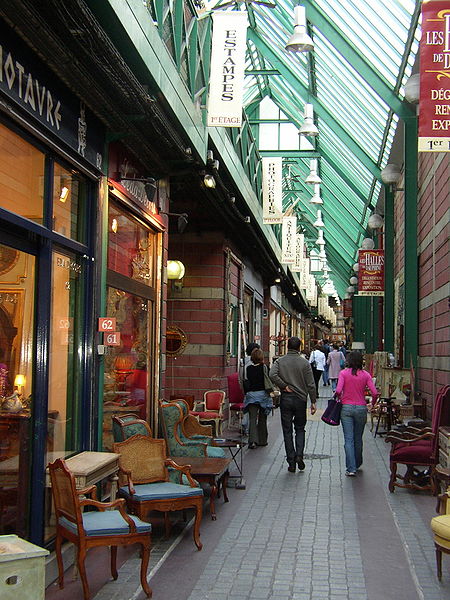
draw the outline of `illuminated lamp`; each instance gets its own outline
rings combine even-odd
[[[178,260],[168,260],[167,265],[167,278],[173,280],[179,280],[183,278],[185,274],[185,268],[182,262]]]

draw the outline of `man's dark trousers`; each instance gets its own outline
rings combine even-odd
[[[290,464],[295,463],[297,458],[303,458],[303,454],[305,442],[305,427],[307,419],[307,402],[294,393],[286,393],[282,392],[280,402],[280,414],[287,461]],[[293,436],[293,425],[295,430],[295,447]]]

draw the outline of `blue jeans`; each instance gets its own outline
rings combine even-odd
[[[330,379],[332,392],[335,392],[337,385],[338,379]]]
[[[323,385],[328,385],[329,381],[328,373],[329,369],[328,365],[326,364],[325,364],[322,376],[323,381]]]
[[[349,472],[355,472],[361,466],[363,461],[362,456],[363,446],[363,442],[362,438],[365,425],[367,421],[367,407],[362,405],[343,404],[341,412],[341,420],[344,438],[344,445],[346,461],[346,470]]]

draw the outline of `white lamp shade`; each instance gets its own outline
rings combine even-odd
[[[381,172],[381,178],[383,182],[388,185],[392,185],[397,183],[401,177],[401,170],[399,166],[392,163],[387,165]]]
[[[353,271],[357,273],[359,270],[359,263],[355,263],[353,266]]]
[[[317,212],[317,216],[316,221],[312,224],[316,227],[324,227],[324,223],[322,219],[322,214],[320,209],[318,209]]]
[[[355,290],[354,286],[350,286],[346,288],[346,291],[348,294],[352,294],[356,291]]]
[[[361,248],[365,250],[369,250],[374,249],[375,245],[375,243],[373,239],[369,238],[364,238],[361,245]]]
[[[319,230],[318,237],[316,241],[316,245],[323,246],[325,245],[325,241],[323,235],[323,230]]]
[[[314,50],[314,43],[307,33],[306,26],[306,21],[305,6],[295,6],[295,19],[294,32],[286,44],[285,49],[292,52],[306,52]]]
[[[167,265],[167,278],[169,279],[178,280],[183,278],[185,274],[185,268],[182,262],[178,260],[168,260]]]
[[[407,82],[405,83],[404,87],[405,99],[409,102],[413,104],[417,104],[420,99],[420,74],[416,73],[418,74],[411,75]]]
[[[322,181],[318,174],[317,173],[317,163],[318,163],[317,159],[311,159],[310,164],[310,172],[306,179],[305,178],[305,183],[313,185],[316,184],[320,184]]]
[[[319,132],[317,128],[314,123],[314,112],[312,104],[305,104],[304,121],[302,125],[299,130],[299,134],[307,136],[317,136]]]
[[[384,226],[384,220],[382,216],[376,213],[374,213],[369,217],[368,222],[368,227],[371,229],[378,229]]]
[[[314,189],[314,193],[310,200],[310,203],[317,204],[323,204],[323,201],[320,195],[320,186],[319,184],[315,184]]]
[[[358,278],[354,276],[352,277],[351,277],[349,281],[351,285],[357,285],[358,282]]]
[[[323,246],[322,246],[320,251],[318,255],[321,260],[324,261],[327,259],[325,250]]]

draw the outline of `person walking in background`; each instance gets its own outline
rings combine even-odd
[[[336,388],[339,375],[342,369],[345,365],[345,359],[344,355],[340,352],[337,344],[333,344],[332,349],[328,356],[327,361],[328,369],[328,373],[331,384],[332,389],[333,393],[336,389]]]
[[[367,387],[372,395],[372,403],[374,404],[378,396],[378,392],[374,385],[371,375],[363,369],[363,357],[361,353],[353,351],[346,356],[347,366],[339,375],[336,394],[342,402],[341,417],[344,439],[344,444],[346,463],[346,476],[355,476],[363,461],[363,442],[362,438],[367,418],[367,406],[365,396],[365,391]]]
[[[245,371],[246,367],[250,364],[251,360],[250,356],[254,349],[259,349],[260,345],[255,342],[250,342],[247,346],[245,352],[246,356],[241,360],[241,367],[239,370],[239,376],[238,378],[241,389],[245,392],[244,387]],[[241,425],[242,429],[242,434],[247,436],[249,428],[249,416],[248,412],[244,412]]]
[[[272,411],[272,398],[265,388],[264,371],[268,374],[266,365],[264,363],[264,354],[261,349],[256,348],[251,352],[250,361],[245,368],[245,382],[244,413],[249,413],[249,449],[254,449],[258,446],[267,446],[267,415]]]
[[[319,395],[318,387],[320,378],[322,376],[325,366],[326,359],[324,354],[321,350],[321,345],[316,344],[313,351],[310,353],[309,362],[311,366],[314,379],[315,383],[316,393],[317,398]]]
[[[327,339],[324,339],[321,346],[321,351],[324,353],[325,357],[325,361],[324,368],[322,376],[323,384],[325,386],[329,386],[330,384],[328,370],[328,366],[327,359],[329,354],[331,350],[331,346],[329,344]]]
[[[306,359],[300,355],[300,339],[296,337],[290,337],[287,346],[288,350],[287,354],[281,357],[272,365],[269,375],[271,380],[281,390],[280,409],[280,415],[287,461],[288,465],[288,471],[294,473],[297,465],[300,471],[305,470],[304,456],[305,434],[305,427],[307,419],[307,398],[310,397],[312,416],[316,411],[316,387],[311,367]],[[295,445],[293,435],[293,426],[295,431]]]

